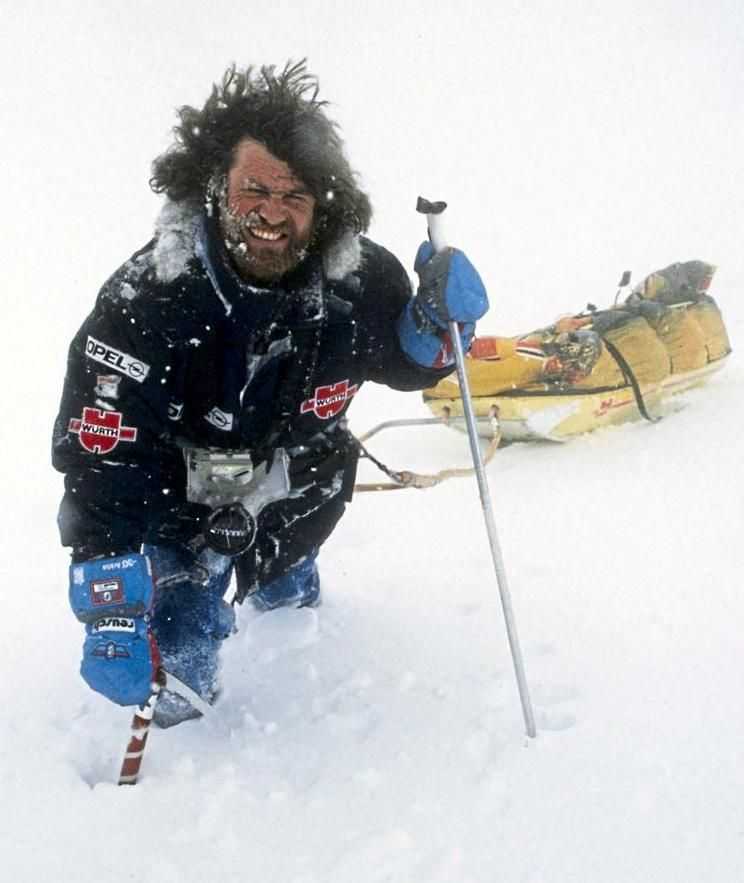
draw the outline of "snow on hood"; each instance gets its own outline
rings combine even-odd
[[[156,219],[155,228],[156,242],[153,253],[154,268],[158,279],[163,282],[170,282],[186,271],[189,261],[193,258],[196,240],[200,223],[200,212],[194,204],[189,202],[174,202],[167,200]]]
[[[156,242],[153,253],[154,268],[158,279],[162,282],[170,282],[186,271],[189,261],[193,258],[202,214],[202,205],[191,202],[175,202],[167,200],[160,212],[155,223]],[[328,279],[340,280],[359,267],[361,260],[361,243],[358,235],[349,231],[323,254],[324,271]]]

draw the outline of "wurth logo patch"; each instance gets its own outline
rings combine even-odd
[[[305,414],[313,411],[319,419],[327,420],[339,414],[343,409],[347,401],[358,392],[358,384],[349,385],[349,380],[345,379],[336,383],[317,387],[313,398],[304,401],[301,406],[300,413]]]
[[[120,441],[133,442],[137,439],[137,429],[133,427],[122,426],[122,413],[114,411],[106,411],[84,406],[82,418],[74,418],[69,421],[68,430],[77,435],[83,448],[91,453],[106,454],[113,450]]]

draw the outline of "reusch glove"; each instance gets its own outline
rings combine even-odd
[[[154,589],[149,560],[138,553],[71,564],[69,593],[70,605],[77,618],[87,626],[80,674],[90,687],[120,705],[141,705],[150,697],[160,664],[160,655],[148,623],[154,597]]]
[[[409,303],[398,322],[398,335],[404,352],[422,366],[439,368],[452,364],[454,357],[448,331],[448,322],[458,322],[463,348],[466,352],[472,341],[476,321],[484,315],[488,308],[488,299],[485,287],[478,273],[463,252],[449,247],[436,254],[428,240],[419,247],[413,268],[420,278],[417,296]]]

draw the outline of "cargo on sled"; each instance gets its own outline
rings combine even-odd
[[[479,434],[490,441],[484,457],[487,462],[502,442],[538,440],[561,441],[599,428],[640,419],[656,420],[663,412],[663,406],[673,395],[700,384],[722,367],[731,349],[721,312],[708,292],[716,267],[700,260],[673,264],[648,276],[619,304],[620,296],[630,279],[625,273],[613,306],[601,310],[590,303],[584,313],[562,317],[546,328],[514,337],[476,337],[465,363]],[[385,421],[358,438],[362,452],[393,481],[356,485],[357,490],[383,490],[407,487],[428,488],[450,477],[472,475],[472,469],[445,469],[433,475],[391,470],[372,456],[363,443],[385,429],[445,423],[464,430],[463,406],[456,372],[422,394],[435,417]]]
[[[590,304],[584,313],[563,317],[550,326],[516,337],[477,337],[465,362],[480,434],[491,437],[495,420],[504,441],[545,439],[558,441],[595,429],[642,418],[656,419],[669,396],[702,383],[723,365],[731,349],[721,312],[708,291],[716,267],[699,260],[674,264],[650,275],[634,288],[623,302],[617,303],[630,275],[625,273],[614,306],[600,310]],[[436,416],[460,425],[463,408],[455,373],[424,392],[424,400]]]

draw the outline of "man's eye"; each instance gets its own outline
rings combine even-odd
[[[293,205],[300,206],[306,205],[309,201],[307,195],[299,193],[288,193],[285,198],[288,202]]]
[[[268,195],[268,191],[255,187],[245,187],[240,189],[240,195],[245,196],[257,198],[259,197],[263,197]]]

